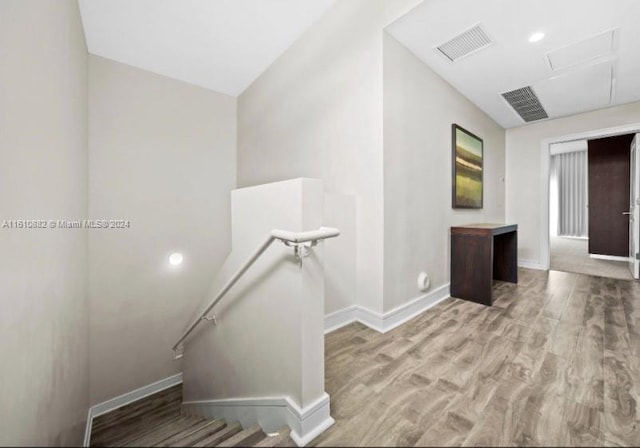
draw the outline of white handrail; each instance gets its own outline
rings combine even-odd
[[[202,320],[215,320],[215,317],[210,319],[207,315],[249,268],[275,240],[279,240],[286,244],[295,246],[309,242],[315,243],[320,240],[337,237],[340,233],[339,229],[322,227],[317,230],[304,232],[292,232],[280,230],[273,230],[269,236],[258,248],[255,252],[227,282],[211,302],[194,322],[189,327],[173,347],[174,352],[179,348],[182,343],[191,333]],[[182,358],[182,355],[176,355],[176,359]],[[296,255],[298,255],[298,247],[296,247]]]
[[[299,233],[280,230],[274,230],[270,233],[273,237],[279,240],[297,244],[311,241],[315,241],[339,236],[340,232],[338,229],[321,227],[320,229],[314,231],[298,232]]]

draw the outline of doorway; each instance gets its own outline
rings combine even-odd
[[[541,263],[543,268],[632,280],[632,271],[638,271],[634,258],[629,256],[638,248],[637,228],[640,218],[634,219],[630,214],[638,214],[640,202],[632,197],[634,190],[628,183],[634,167],[630,166],[631,140],[627,136],[625,174],[605,172],[612,166],[603,157],[597,158],[604,153],[597,146],[617,139],[606,138],[637,132],[640,128],[639,124],[625,127],[606,129],[544,140],[542,146],[542,171],[544,180],[542,196],[543,214],[541,242]],[[616,186],[624,189],[623,204],[612,205],[608,197],[613,187],[606,185],[613,180],[619,181],[622,176],[626,182]],[[592,140],[593,164],[588,168],[588,140]],[[616,226],[626,225],[622,236],[625,243],[620,243],[620,229],[615,230]],[[558,176],[558,168],[563,162],[565,166],[562,176]],[[590,187],[588,173],[592,175],[593,183]],[[615,214],[606,208],[615,208]],[[607,233],[607,226],[611,227],[611,232]],[[593,198],[588,194],[591,187]],[[572,184],[567,186],[568,177]],[[618,239],[612,237],[618,234]],[[575,155],[561,155],[571,153]],[[565,159],[562,163],[558,159]]]

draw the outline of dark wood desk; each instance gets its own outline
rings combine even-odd
[[[490,306],[492,305],[492,285],[493,279],[517,283],[517,225],[494,224],[485,223],[451,227],[451,296]]]

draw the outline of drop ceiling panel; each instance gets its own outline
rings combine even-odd
[[[612,74],[613,66],[611,62],[607,62],[579,70],[575,70],[537,83],[534,87],[541,102],[550,116],[556,117],[574,114],[582,111],[608,107],[610,105],[612,84]]]
[[[547,53],[547,57],[552,70],[560,70],[576,66],[577,65],[612,55],[614,47],[614,37],[615,31],[611,30],[574,44]]]

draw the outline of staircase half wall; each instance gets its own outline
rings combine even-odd
[[[291,429],[291,436],[298,445],[305,445],[333,423],[329,413],[329,397],[324,390],[324,297],[323,242],[312,248],[300,267],[292,249],[277,241],[272,244],[214,309],[217,324],[203,322],[184,344],[183,370],[184,386],[184,409],[189,413],[241,422],[245,427],[257,422],[267,433],[288,425]],[[214,282],[210,294],[202,305],[202,309],[232,274],[239,268],[274,229],[298,232],[319,229],[323,224],[323,186],[321,181],[302,178],[236,190],[232,192],[232,251]]]

